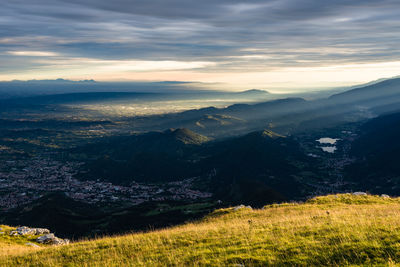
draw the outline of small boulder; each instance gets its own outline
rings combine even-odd
[[[45,228],[34,228],[35,230],[35,235],[49,234],[50,232],[50,230]]]
[[[390,198],[390,196],[386,194],[381,194],[380,196],[383,198]]]
[[[9,235],[12,236],[16,236],[20,234],[16,231],[14,230],[12,231],[10,231]]]
[[[365,196],[368,194],[364,192],[354,192],[353,195],[360,196]]]
[[[35,240],[39,243],[45,244],[49,244],[52,243],[55,238],[56,238],[54,234],[50,233],[51,234],[47,234],[39,237]]]
[[[53,243],[51,244],[56,245],[66,245],[70,243],[69,239],[64,239],[58,238],[56,237],[53,241]]]
[[[248,209],[252,209],[252,207],[250,206],[246,206],[242,204],[234,207],[233,208],[234,212],[235,211],[246,208]]]
[[[49,234],[48,234],[41,236],[36,239],[36,242],[43,244],[60,245],[64,245],[69,244],[69,240],[67,239],[62,239],[55,236],[55,235],[51,233]]]
[[[233,206],[233,210],[236,211],[244,208],[246,207],[242,204],[234,207]]]
[[[38,248],[41,247],[36,244],[29,242],[28,242],[24,244],[30,246]]]

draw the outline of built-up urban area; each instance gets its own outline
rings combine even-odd
[[[42,157],[31,159],[26,159],[2,161],[0,167],[0,210],[8,210],[28,203],[40,198],[45,194],[52,192],[62,192],[72,199],[92,204],[100,204],[104,202],[111,203],[115,203],[122,202],[126,204],[136,205],[148,201],[181,200],[191,200],[211,197],[211,193],[206,192],[202,192],[192,189],[193,185],[197,178],[193,178],[162,184],[146,184],[133,182],[126,186],[117,185],[107,182],[89,180],[85,181],[74,178],[83,163],[75,162],[66,162],[58,161]]]

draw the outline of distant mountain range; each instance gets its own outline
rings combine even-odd
[[[132,81],[110,82],[101,82],[90,79],[86,80],[74,81],[60,78],[55,80],[26,80],[0,81],[0,99],[41,95],[67,94],[76,93],[98,93],[102,92],[115,93],[123,92],[142,93],[211,93],[241,96],[260,96],[264,98],[268,95],[271,97],[280,98],[285,97],[285,95],[274,95],[266,90],[256,89],[251,89],[239,92],[220,91],[213,89],[212,85],[203,84],[194,82],[166,81],[158,82],[136,82]],[[307,92],[300,92],[297,94],[289,94],[288,97],[304,97],[313,99],[326,97],[337,92],[348,91],[357,88],[362,88],[396,78],[381,79],[367,83],[344,88],[336,88]]]
[[[238,94],[242,94],[247,95],[245,94],[260,95],[271,94],[271,93],[265,90],[255,89],[249,89],[251,90],[247,90],[240,92],[235,93]]]

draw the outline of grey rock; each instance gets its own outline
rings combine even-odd
[[[47,234],[50,233],[50,230],[45,228],[35,228],[36,232],[35,235]]]
[[[16,231],[14,230],[12,231],[10,231],[9,235],[12,236],[16,236],[20,234]]]
[[[50,233],[52,234],[48,234],[38,237],[36,240],[37,242],[43,244],[60,245],[64,245],[69,244],[69,240],[67,239],[63,239],[56,237],[54,234]]]
[[[367,195],[367,193],[363,192],[354,192],[353,195],[361,196],[361,195],[365,196],[363,195]]]
[[[383,198],[390,198],[390,196],[386,194],[381,194],[380,196]]]
[[[246,207],[242,204],[234,207],[233,206],[233,210],[236,211],[244,208]]]
[[[35,240],[39,243],[48,244],[50,243],[56,238],[54,234],[50,233],[51,234],[47,234],[39,237]]]
[[[31,228],[24,226],[20,227],[19,227],[15,230],[11,231],[9,235],[11,236],[26,235],[41,235],[36,240],[36,242],[43,244],[62,245],[69,244],[70,241],[67,239],[62,239],[57,237],[52,233],[50,233],[50,230],[43,228]],[[26,245],[30,245],[32,246],[37,244],[27,242]]]
[[[14,231],[16,231],[18,235],[34,235],[49,234],[50,232],[50,230],[43,228],[31,228],[24,226],[20,227],[19,227]]]
[[[16,230],[16,232],[20,235],[33,235],[35,233],[34,229],[24,226],[20,227],[19,226]]]
[[[25,245],[26,245],[39,248],[39,247],[41,247],[36,244],[29,242],[25,243]]]
[[[51,244],[56,245],[66,245],[70,243],[69,239],[64,239],[58,238],[56,237],[53,241],[53,243]]]
[[[252,207],[250,206],[246,206],[242,204],[234,207],[233,208],[234,212],[235,211],[246,208],[248,209],[252,209]]]

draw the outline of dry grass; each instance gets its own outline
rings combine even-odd
[[[14,227],[10,227],[5,225],[0,225],[1,230],[0,239],[0,258],[14,256],[22,255],[28,253],[36,251],[42,248],[35,248],[31,246],[27,246],[25,243],[30,242],[34,243],[35,236],[23,237],[12,237],[8,235],[10,231],[15,229]]]
[[[21,253],[0,256],[0,265],[5,266],[210,266],[264,266],[268,265],[283,266],[296,266],[393,265],[400,261],[400,199],[386,199],[375,196],[338,195],[317,198],[303,204],[270,205],[261,210],[244,209],[237,211],[230,209],[218,210],[201,221],[159,231],[104,238],[95,240],[78,242],[62,247],[53,247],[37,250],[30,249]]]
[[[32,252],[36,251],[39,249],[28,246],[24,245],[13,244],[9,244],[0,242],[0,256],[1,258],[6,257],[17,256]]]

